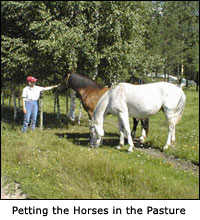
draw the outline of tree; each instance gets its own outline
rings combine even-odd
[[[194,79],[191,74],[195,71],[198,72],[197,68],[198,64],[197,60],[199,56],[198,54],[199,48],[198,37],[199,39],[199,2],[193,1],[168,1],[164,2],[156,2],[155,5],[155,23],[158,27],[153,26],[157,37],[152,38],[155,44],[152,50],[159,53],[163,57],[165,61],[164,66],[165,73],[174,74],[181,79],[184,77]]]
[[[23,83],[26,76],[31,74],[39,78],[42,84],[58,83],[67,70],[75,70],[92,78],[103,85],[110,85],[114,82],[129,81],[133,75],[143,79],[148,79],[147,74],[153,72],[162,72],[173,73],[180,77],[182,73],[189,79],[198,77],[198,33],[199,3],[193,1],[179,2],[103,1],[1,1],[1,15],[2,53],[2,77],[4,85],[12,79],[15,84]]]

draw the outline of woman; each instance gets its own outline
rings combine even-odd
[[[37,80],[37,79],[31,76],[28,76],[27,79],[28,86],[26,86],[23,90],[22,96],[23,100],[23,106],[24,118],[22,132],[27,132],[28,126],[31,118],[31,130],[33,131],[35,130],[37,117],[38,111],[38,100],[40,96],[40,92],[50,90],[58,87],[58,85],[54,86],[44,87],[36,86],[35,84]]]

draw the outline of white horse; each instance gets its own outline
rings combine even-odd
[[[104,134],[103,126],[104,118],[108,113],[118,116],[120,135],[120,140],[119,147],[124,145],[124,137],[127,137],[129,146],[128,152],[132,152],[134,145],[132,140],[131,135],[129,120],[129,116],[136,118],[148,118],[153,115],[157,114],[161,108],[164,112],[168,121],[168,136],[166,144],[164,147],[164,149],[168,148],[175,139],[175,126],[178,121],[182,116],[186,100],[185,94],[182,89],[173,84],[165,82],[157,82],[159,83],[154,83],[142,85],[134,85],[126,83],[121,83],[107,91],[101,98],[97,104],[94,111],[93,116],[93,121],[95,129],[95,134],[93,142],[94,142],[97,148],[100,144],[101,137],[105,135]]]

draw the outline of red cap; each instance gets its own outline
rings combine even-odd
[[[27,78],[27,82],[36,82],[37,80],[37,79],[31,76],[28,76]]]

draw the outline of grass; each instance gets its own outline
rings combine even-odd
[[[167,154],[172,155],[176,157],[190,161],[196,164],[200,163],[199,162],[199,93],[195,91],[195,88],[191,88],[184,91],[187,98],[184,113],[181,120],[176,126],[176,139],[175,148],[169,148],[166,152]],[[150,119],[150,136],[146,141],[159,149],[163,147],[166,141],[168,129],[167,131],[167,125],[164,114],[160,111],[159,114],[151,118]]]
[[[19,183],[23,191],[29,199],[195,199],[199,198],[199,178],[197,174],[183,169],[177,169],[173,164],[162,159],[153,157],[145,152],[136,150],[130,154],[127,153],[127,145],[120,152],[113,147],[118,143],[118,128],[114,125],[117,121],[115,117],[111,116],[106,117],[105,126],[106,133],[104,142],[101,148],[95,149],[88,148],[88,143],[89,131],[87,119],[87,115],[83,112],[83,118],[80,125],[70,125],[66,126],[66,120],[64,116],[65,107],[64,98],[61,99],[61,122],[56,120],[56,116],[52,114],[53,106],[52,96],[45,94],[44,103],[44,122],[45,128],[42,132],[38,127],[35,132],[21,133],[22,117],[22,113],[20,113],[18,121],[14,123],[12,121],[12,109],[5,105],[2,111],[1,134],[2,158],[2,176],[7,177],[10,181]],[[199,150],[198,97],[200,95],[191,88],[185,91],[187,98],[187,102],[183,118],[177,126],[176,133],[177,140],[174,151],[171,148],[164,153],[195,163],[199,163]],[[160,113],[150,119],[150,130],[147,142],[159,150],[164,146],[167,135],[166,123],[163,114]],[[137,134],[139,137],[140,131],[138,128]]]

